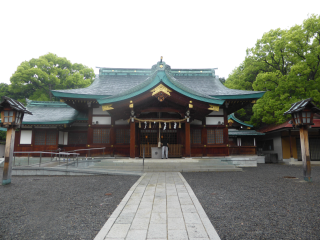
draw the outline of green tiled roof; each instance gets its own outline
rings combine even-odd
[[[101,99],[97,99],[100,104],[110,103],[119,101],[131,98],[140,94],[144,92],[148,91],[157,85],[162,82],[170,88],[186,96],[202,101],[219,105],[223,105],[224,101],[219,99],[204,95],[205,94],[198,93],[189,88],[184,86],[177,82],[173,79],[169,80],[167,73],[163,71],[156,71],[155,73],[140,84],[128,90],[117,95]]]
[[[50,102],[34,101],[28,100],[26,109],[32,112],[34,115],[25,115],[22,123],[26,125],[31,124],[40,124],[38,125],[45,124],[66,124],[71,123],[77,120],[88,120],[87,113],[77,111],[71,107],[64,103],[60,102]]]
[[[234,116],[234,113],[233,113],[229,115],[228,116],[228,120],[231,119],[242,125],[249,127],[253,127],[253,125],[247,124],[240,120]]]
[[[265,92],[237,90],[228,88],[223,85],[215,74],[215,69],[173,69],[164,62],[159,62],[150,69],[100,68],[100,74],[96,78],[92,85],[86,88],[63,90],[57,90],[51,91],[55,97],[96,99],[100,104],[116,102],[136,96],[144,92],[149,90],[161,82],[178,92],[188,97],[202,101],[219,105],[223,104],[224,100],[229,99],[259,99]]]
[[[256,136],[265,135],[265,133],[261,133],[254,130],[242,130],[232,129],[228,129],[228,132],[229,136]]]

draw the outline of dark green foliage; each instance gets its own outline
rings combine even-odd
[[[263,123],[271,124],[274,123],[281,123],[287,120],[291,116],[283,116],[283,113],[290,108],[291,104],[300,100],[312,97],[316,104],[320,105],[320,23],[320,15],[312,15],[301,24],[303,25],[297,25],[287,30],[276,29],[265,33],[262,38],[257,41],[255,47],[248,49],[246,57],[243,63],[231,73],[226,81],[225,85],[230,88],[246,90],[266,91],[265,95],[253,106],[252,111],[251,123],[257,126]],[[244,113],[242,109],[238,115],[248,116],[248,112]]]
[[[95,76],[93,69],[87,67],[81,64],[73,64],[65,58],[59,57],[54,54],[50,53],[33,60],[22,62],[10,79],[12,85],[0,86],[0,94],[9,96],[21,102],[25,103],[25,98],[28,98],[32,100],[45,101],[54,100],[50,90],[82,88],[89,86],[92,82]]]

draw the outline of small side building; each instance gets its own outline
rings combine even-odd
[[[259,130],[260,132],[265,133],[266,136],[258,137],[257,144],[258,151],[266,155],[267,155],[267,163],[270,156],[270,161],[287,162],[298,161],[302,161],[299,130],[298,128],[294,128],[292,124],[288,121],[282,124],[268,126]],[[308,129],[309,135],[309,145],[311,161],[320,161],[320,122],[319,115],[315,114],[314,124]]]

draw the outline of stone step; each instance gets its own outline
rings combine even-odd
[[[143,172],[173,172],[171,171],[176,172],[212,172],[229,171],[242,171],[242,169],[240,168],[209,168],[195,169],[191,168],[187,169],[160,169],[162,168],[154,169],[148,169],[144,168],[146,169],[139,169]],[[137,169],[131,169],[127,168],[129,169],[122,169],[121,170],[131,172],[137,171]],[[107,169],[113,171],[120,170],[120,169]]]
[[[206,166],[202,165],[175,165],[171,166],[155,165],[146,165],[145,163],[144,168],[155,168],[168,169],[172,169],[195,168],[200,168],[198,169],[205,168],[237,168],[233,165],[210,165]],[[117,169],[124,169],[128,168],[133,169],[139,169],[143,167],[143,165],[130,165],[112,166],[103,166],[96,165],[92,166],[87,167],[89,168],[93,168],[110,169],[110,168]],[[76,165],[75,166],[76,168]]]

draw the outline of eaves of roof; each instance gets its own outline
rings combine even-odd
[[[289,119],[287,122],[281,124],[275,125],[271,125],[260,129],[257,131],[265,133],[283,129],[293,128],[293,125],[289,123]],[[320,128],[320,119],[313,119],[314,125],[311,125],[311,128]]]
[[[265,133],[258,132],[254,130],[240,130],[232,129],[228,129],[228,135],[231,136],[258,136],[265,135]]]
[[[229,115],[228,116],[228,120],[231,119],[242,125],[249,127],[253,127],[253,125],[247,124],[240,120],[234,116],[234,113],[233,113]]]
[[[88,99],[98,99],[96,100],[107,97],[104,95],[96,95],[80,94],[71,93],[57,92],[52,90],[52,94],[56,97],[60,98],[62,97],[71,98]]]
[[[231,99],[229,100],[234,99],[258,99],[262,97],[265,93],[266,92],[259,92],[257,93],[246,94],[238,95],[210,95],[213,97],[217,97],[217,98],[226,100]]]

